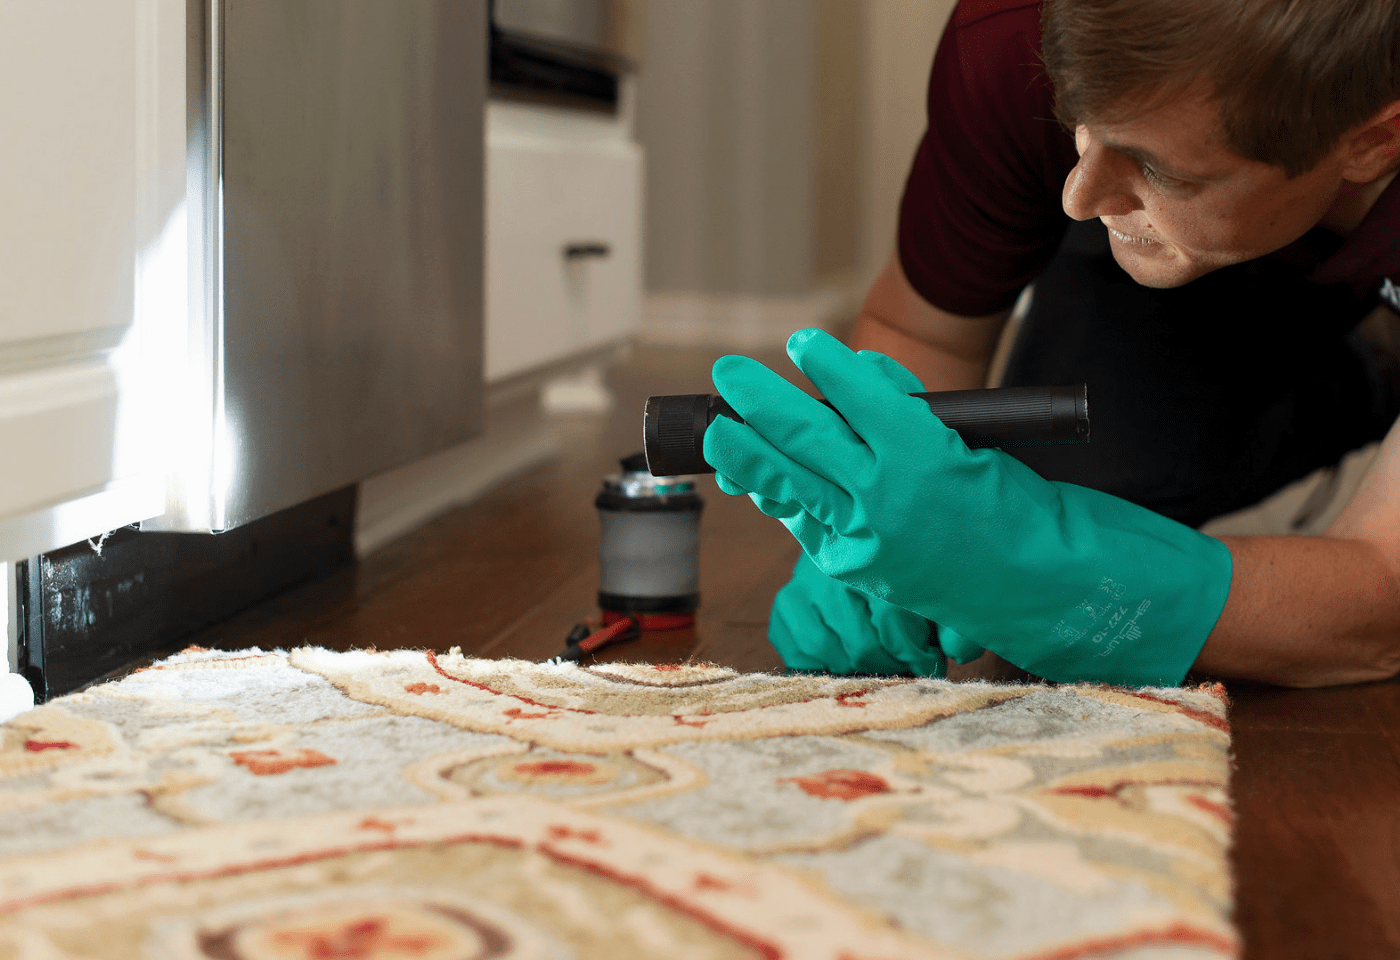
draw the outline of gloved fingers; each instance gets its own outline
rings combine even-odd
[[[919,671],[913,665],[894,655],[884,647],[879,631],[872,626],[866,629],[861,637],[843,636],[843,641],[854,648],[851,673],[858,674],[881,675],[885,676]],[[923,663],[919,665],[936,671],[922,675],[943,676],[945,672],[941,666],[929,667]]]
[[[822,601],[820,605],[814,605],[813,612],[828,636],[833,637],[843,650],[847,669],[832,672],[885,675],[905,672],[907,668],[901,660],[891,654],[887,644],[871,614],[866,596],[832,580],[821,593]],[[898,639],[894,638],[892,644],[898,647]]]
[[[908,671],[920,676],[942,677],[946,675],[946,657],[936,644],[931,641],[931,626],[929,621],[909,611],[884,601],[869,597],[868,604],[870,620],[888,655],[900,664],[900,672]]]
[[[794,563],[790,582],[801,583],[808,592],[814,592],[819,584],[825,585],[831,579],[825,576],[805,552],[799,552]]]
[[[838,634],[830,629],[821,619],[813,602],[791,583],[780,590],[770,612],[768,639],[789,669],[805,671],[827,671],[843,674],[853,673],[853,667]]]
[[[967,664],[983,655],[986,651],[981,647],[967,640],[955,631],[943,624],[937,624],[938,644],[946,655],[960,664]]]
[[[717,483],[721,490],[730,495],[738,495],[747,496],[761,512],[770,517],[785,522],[792,519],[798,514],[802,513],[801,507],[794,504],[780,501],[772,500],[757,493],[749,492],[739,485],[717,474]]]
[[[730,495],[739,496],[747,496],[762,513],[775,519],[784,520],[791,518],[795,513],[800,512],[801,508],[793,504],[772,500],[759,494],[748,491],[741,486],[717,474],[716,479],[718,485],[722,491]]]
[[[798,516],[807,517],[801,506],[793,502],[778,501],[748,490],[721,474],[715,474],[716,481],[721,491],[732,496],[747,496],[761,512],[770,517],[785,522],[795,520]]]
[[[721,474],[716,472],[715,479],[718,487],[725,493],[732,496],[747,496],[762,513],[775,519],[784,520],[789,518],[802,509],[793,504],[772,500],[757,493],[753,493]]]
[[[821,548],[832,540],[832,530],[803,511],[780,519],[806,555],[823,575],[836,580],[817,563],[816,558],[821,552]]]
[[[883,353],[871,350],[860,350],[857,355],[876,364],[888,379],[904,392],[909,393],[924,393],[924,386],[918,377],[898,362]]]
[[[849,487],[850,481],[871,458],[870,450],[833,409],[810,396],[757,361],[737,356],[725,356],[716,361],[712,369],[712,378],[721,395],[752,428],[788,458],[820,476]]]
[[[758,509],[767,516],[781,521],[786,524],[800,516],[806,516],[801,507],[796,504],[768,499],[757,493],[751,493],[747,495]]]
[[[751,492],[723,475],[716,472],[715,477],[717,485],[723,493],[733,496],[747,496],[761,512],[770,517],[787,523],[802,513],[802,508],[794,503],[772,500],[760,494]]]
[[[747,495],[749,491],[722,474],[717,472],[715,475],[716,484],[723,493],[732,496]]]
[[[720,416],[706,431],[703,443],[704,458],[732,484],[773,501],[795,504],[824,524],[834,525],[837,519],[850,516],[852,510],[851,497],[844,489],[789,458],[756,430]]]
[[[824,575],[806,555],[798,555],[790,581],[776,595],[770,617],[770,640],[791,669],[806,670],[825,669],[835,673],[890,674],[912,672],[922,675],[942,676],[945,661],[940,651],[929,642],[931,623],[911,612],[870,597]]]
[[[856,354],[831,335],[816,329],[796,331],[788,340],[787,350],[793,361],[823,393],[865,445],[876,451],[884,447],[907,448],[911,427],[922,420],[937,423],[936,418],[930,418],[927,404],[908,396],[909,391],[903,388],[913,376],[906,371],[891,378],[888,358],[883,362]]]

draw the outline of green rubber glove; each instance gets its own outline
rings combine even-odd
[[[705,434],[704,452],[726,491],[754,493],[766,513],[780,518],[823,574],[946,626],[968,644],[983,647],[1031,673],[1057,681],[1095,680],[1128,685],[1180,684],[1222,611],[1233,569],[1228,549],[1220,542],[1119,498],[1074,485],[1049,482],[1000,450],[972,450],[905,389],[908,379],[890,375],[889,359],[856,354],[822,331],[802,330],[790,337],[787,353],[839,412],[840,416],[754,360],[730,356],[715,362],[715,386],[748,425],[718,417]]]
[[[821,573],[805,554],[799,555],[790,581],[776,594],[769,620],[769,639],[790,669],[825,671],[840,674],[862,673],[879,674],[912,672],[917,675],[942,677],[946,671],[946,659],[939,650],[964,664],[984,653],[947,628],[937,624],[937,646],[929,642],[930,622],[909,611],[861,593]],[[906,393],[923,392],[923,385],[915,375],[885,355],[863,350],[862,355],[881,365],[886,375]],[[781,505],[770,503],[756,493],[749,496],[763,512],[781,512]]]
[[[966,664],[982,656],[986,650],[970,642],[944,624],[938,624],[937,629],[937,639],[940,647],[948,658],[955,660],[958,664]]]
[[[946,658],[930,640],[931,623],[916,614],[859,592],[823,574],[803,553],[796,562],[791,580],[775,596],[769,620],[769,639],[790,669],[848,674],[882,674],[905,673],[942,678],[946,671]]]

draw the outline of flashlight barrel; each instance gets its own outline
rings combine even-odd
[[[948,427],[956,431],[970,448],[1088,443],[1091,437],[1086,384],[1069,386],[996,388],[911,394],[926,402],[933,413]],[[644,408],[644,450],[649,471],[655,476],[671,476],[714,472],[703,457],[703,435],[717,415],[744,422],[722,398],[712,395],[649,396]]]

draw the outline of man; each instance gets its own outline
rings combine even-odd
[[[752,361],[725,357],[715,365],[715,385],[750,425],[721,421],[706,434],[706,455],[727,492],[745,494],[788,526],[805,550],[791,581],[776,597],[769,636],[792,668],[941,674],[945,660],[928,638],[930,620],[944,649],[963,662],[987,648],[1042,677],[1178,684],[1188,670],[1302,686],[1379,680],[1400,672],[1400,429],[1390,429],[1368,478],[1325,537],[1208,538],[1191,527],[1247,504],[1384,434],[1396,416],[1396,399],[1353,331],[1372,309],[1400,306],[1400,0],[1044,0],[962,0],[948,26],[931,74],[928,129],[905,188],[897,252],[871,291],[853,337],[859,356],[813,331],[795,334],[788,352],[844,416],[839,418]],[[1019,453],[1035,472],[1002,451],[971,452],[904,392],[983,386],[993,348],[1020,289],[1034,280],[1034,298],[1002,383],[1089,382],[1095,435],[1091,447]]]

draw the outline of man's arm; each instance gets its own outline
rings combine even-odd
[[[999,336],[1010,311],[979,318],[960,317],[935,307],[916,292],[906,278],[896,250],[872,287],[865,301],[850,340],[851,348],[874,350],[892,357],[919,377],[927,391],[983,388]]]
[[[1310,687],[1388,679],[1400,671],[1400,494],[1400,426],[1391,429],[1360,488],[1336,522],[1320,537],[1266,536],[1221,538],[1230,549],[1235,567],[1229,596],[1220,618],[1195,663],[1195,670],[1219,676],[1254,679],[1288,686]]]

